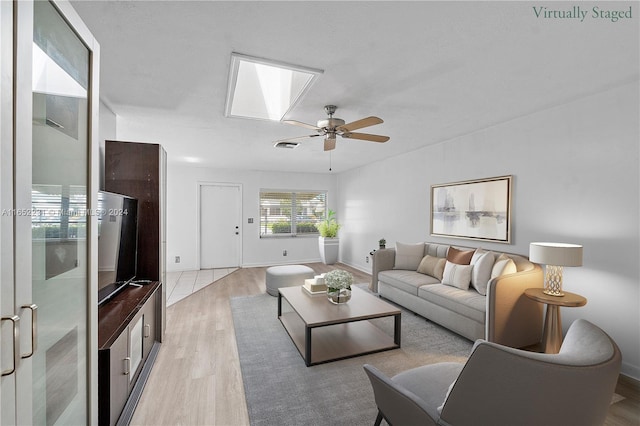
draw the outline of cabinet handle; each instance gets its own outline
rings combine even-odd
[[[150,332],[151,328],[150,324],[145,324],[144,327],[144,338],[146,338],[150,337]]]
[[[37,310],[38,308],[36,304],[29,305],[23,305],[22,308],[25,309],[30,309],[32,317],[31,338],[31,352],[26,354],[21,354],[21,358],[25,359],[31,357],[37,349]]]
[[[130,357],[126,357],[125,359],[124,357],[124,375],[129,375],[130,373],[131,358]]]
[[[15,372],[16,366],[19,360],[19,334],[18,321],[21,319],[16,315],[9,317],[2,317],[1,320],[4,321],[12,321],[13,333],[13,364],[11,368],[7,370],[2,371],[1,375],[4,376],[12,374]]]

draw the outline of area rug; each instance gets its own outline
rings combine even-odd
[[[264,294],[255,296],[231,298],[231,306],[250,421],[252,425],[372,425],[376,417],[377,411],[369,381],[362,367],[366,363],[372,364],[388,375],[394,375],[401,371],[422,365],[445,361],[465,362],[473,343],[408,311],[402,310],[402,348],[314,366],[306,367],[304,361],[277,317],[277,298]],[[376,325],[392,336],[394,320],[390,319],[376,320]]]

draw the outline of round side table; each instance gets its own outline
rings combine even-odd
[[[547,305],[543,333],[542,343],[544,353],[551,353],[555,354],[559,352],[562,341],[562,332],[561,317],[559,308],[562,306],[567,307],[577,307],[584,306],[587,302],[586,298],[577,294],[564,291],[564,296],[554,296],[543,293],[543,288],[530,288],[525,290],[525,295],[530,298],[536,301]]]

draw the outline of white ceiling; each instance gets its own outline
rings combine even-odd
[[[334,173],[445,141],[545,109],[638,80],[638,20],[609,21],[588,17],[584,21],[536,18],[532,2],[330,1],[236,1],[232,2],[210,1],[72,1],[73,5],[101,45],[101,98],[118,116],[118,135],[164,145],[172,162],[189,162],[209,167],[328,173],[329,154],[322,151],[322,138],[310,139],[294,150],[274,149],[273,140],[309,134],[308,130],[276,122],[226,118],[224,110],[231,51],[325,70],[303,100],[286,118],[312,123],[325,117],[323,105],[338,105],[336,116],[350,122],[373,114],[386,122],[359,131],[391,136],[386,144],[340,139],[331,157]],[[544,2],[550,8],[569,10],[576,3]],[[578,3],[586,10],[590,10],[585,2]]]

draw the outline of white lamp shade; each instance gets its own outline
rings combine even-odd
[[[548,265],[563,266],[582,266],[583,247],[580,245],[561,243],[539,242],[530,243],[529,258],[531,262]]]

